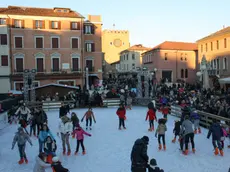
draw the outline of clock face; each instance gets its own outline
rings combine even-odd
[[[119,39],[115,39],[113,43],[116,47],[120,47],[122,45],[122,41]]]

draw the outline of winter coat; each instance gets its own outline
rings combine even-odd
[[[166,115],[169,114],[169,108],[167,107],[163,107],[159,110],[163,113],[162,114]]]
[[[37,156],[36,158],[36,162],[34,167],[33,172],[45,172],[45,168],[51,167],[51,165],[46,163]]]
[[[21,116],[27,115],[31,113],[29,109],[27,107],[23,108],[24,107],[19,107],[16,112],[15,114],[18,115],[23,115]]]
[[[90,136],[92,135],[86,132],[81,128],[79,129],[75,129],[73,132],[73,136],[77,135],[76,136],[76,139],[79,140],[84,140],[84,135]]]
[[[71,120],[74,127],[78,125],[76,124],[79,124],[79,118],[76,116],[71,116]]]
[[[95,118],[94,115],[92,111],[87,111],[83,117],[82,119],[87,118],[85,119],[92,118],[93,118],[95,122]]]
[[[181,129],[181,133],[183,130],[184,134],[184,135],[191,134],[189,133],[194,133],[193,127],[193,123],[189,120],[187,120],[189,119],[185,120],[182,122]]]
[[[146,120],[149,120],[147,119],[151,120],[155,120],[156,119],[156,115],[155,111],[152,110],[154,109],[149,109],[146,116]]]
[[[132,98],[127,98],[127,104],[128,106],[132,105]]]
[[[69,121],[65,123],[62,122],[64,121],[60,121],[59,125],[59,129],[60,133],[64,134],[71,133],[73,129],[73,125],[71,121]]]
[[[69,170],[63,167],[61,163],[59,162],[54,162],[54,164],[53,162],[51,166],[53,170],[53,172],[69,172]]]
[[[17,132],[14,137],[12,145],[12,147],[14,147],[16,143],[16,141],[18,145],[22,145],[26,144],[26,140],[27,141],[32,145],[32,142],[28,134],[24,133],[25,132],[21,133]]]
[[[59,118],[60,118],[66,115],[67,113],[67,108],[65,106],[61,106],[63,107],[60,107],[59,112]]]
[[[55,140],[55,139],[50,131],[51,130],[45,131],[43,131],[43,130],[39,132],[39,136],[38,137],[41,142],[44,142],[47,137],[49,136],[53,139],[51,140]]]
[[[182,122],[178,121],[174,123],[176,124],[175,125],[173,131],[175,134],[175,135],[179,135],[180,133],[181,127],[181,123]]]
[[[45,139],[44,144],[44,152],[48,153],[53,152],[55,152],[57,148],[56,143],[53,141],[50,143],[47,142],[47,139]]]
[[[147,145],[148,143],[143,139],[137,139],[134,144],[133,149],[132,147],[131,157],[132,167],[146,168],[148,163],[149,158],[147,154]]]
[[[124,108],[118,108],[117,112],[115,113],[117,114],[119,118],[124,119],[125,119],[126,111]]]
[[[148,168],[148,172],[164,172],[164,170],[159,168],[160,167],[154,166],[149,165],[151,166]]]
[[[156,134],[157,133],[160,135],[164,135],[167,130],[167,128],[165,124],[159,124],[156,130]]]
[[[190,118],[191,116],[191,119],[195,120],[200,119],[200,117],[197,112],[192,112]]]
[[[207,138],[211,138],[210,137],[212,133],[212,140],[220,140],[223,135],[223,131],[219,123],[213,123],[210,128],[208,133]]]

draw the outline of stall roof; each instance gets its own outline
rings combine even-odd
[[[220,78],[219,81],[220,84],[230,84],[230,77],[225,77],[227,78]]]

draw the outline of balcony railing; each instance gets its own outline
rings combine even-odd
[[[51,72],[54,73],[61,73],[61,69],[51,69]]]
[[[14,72],[14,74],[22,74],[24,71],[24,69],[20,70],[22,69],[15,69]]]
[[[75,68],[72,68],[71,71],[72,72],[76,73],[74,72],[79,73],[81,72],[81,69],[76,68],[78,69]]]
[[[88,67],[88,72],[94,72],[95,70],[95,68],[93,67]]]

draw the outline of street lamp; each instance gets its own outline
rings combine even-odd
[[[153,68],[155,69],[152,71],[151,70],[152,80],[152,92],[154,98],[156,95],[156,76],[157,68]]]

